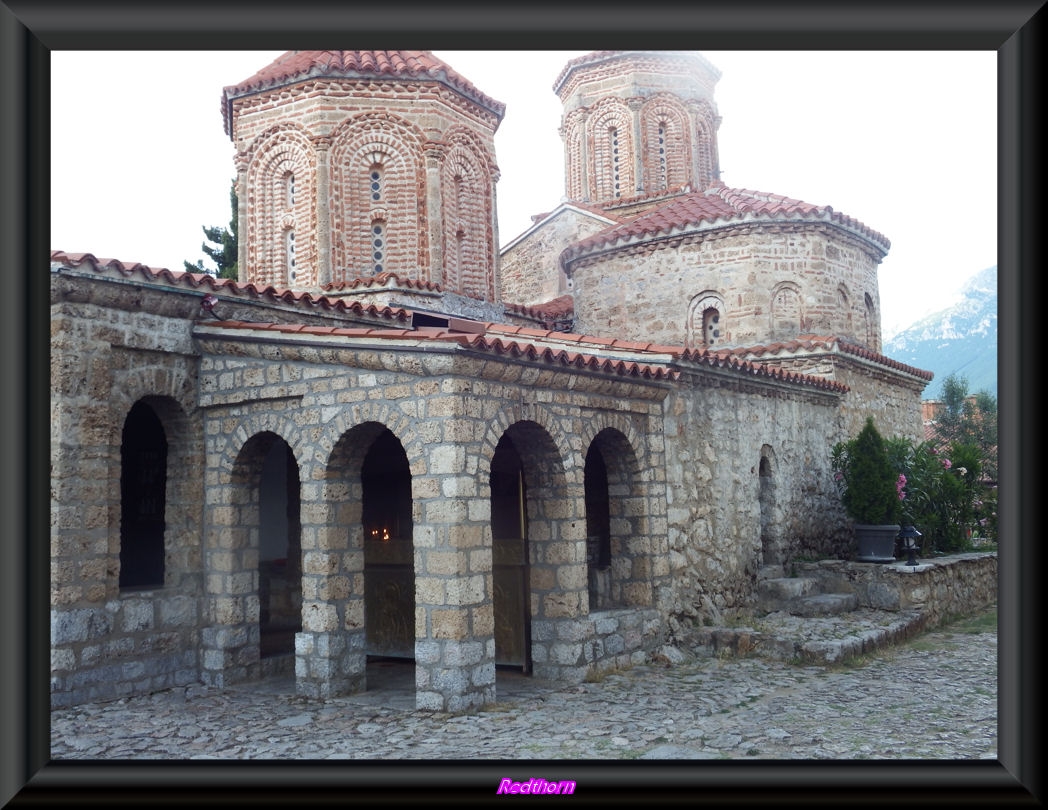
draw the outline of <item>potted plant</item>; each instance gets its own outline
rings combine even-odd
[[[869,562],[893,562],[895,558],[895,542],[900,530],[899,522],[902,493],[899,484],[899,475],[891,459],[885,442],[874,424],[872,417],[867,417],[865,424],[857,436],[850,440],[838,443],[832,449],[831,464],[843,507],[854,523],[854,531],[858,547],[857,560]]]

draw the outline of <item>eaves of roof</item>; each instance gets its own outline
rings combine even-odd
[[[744,189],[733,189],[716,182],[704,191],[684,194],[624,222],[579,241],[564,250],[560,257],[565,266],[581,258],[630,246],[668,238],[700,234],[747,224],[758,225],[791,224],[825,224],[839,228],[861,239],[882,256],[887,254],[891,244],[887,238],[853,218],[835,211],[829,206],[819,206],[779,195]]]
[[[744,347],[735,347],[721,351],[738,356],[760,358],[779,359],[818,352],[830,354],[842,354],[854,356],[864,361],[927,381],[934,377],[934,373],[905,364],[860,345],[836,336],[803,335],[791,340]]]
[[[166,268],[153,268],[140,263],[129,263],[109,258],[98,258],[89,253],[68,253],[54,249],[50,255],[52,273],[64,267],[79,270],[88,270],[100,277],[115,277],[186,290],[266,303],[278,303],[309,311],[323,310],[354,315],[366,315],[389,321],[409,322],[411,314],[405,309],[367,305],[322,295],[316,296],[306,292],[274,287],[240,283],[234,280],[217,278],[208,274],[173,271]]]

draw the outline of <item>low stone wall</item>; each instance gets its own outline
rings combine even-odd
[[[855,593],[861,607],[897,611],[918,611],[924,619],[924,626],[930,628],[956,617],[972,614],[996,602],[998,594],[998,561],[996,552],[980,552],[917,560],[919,565],[909,566],[903,561],[889,564],[867,563],[838,560],[826,560],[809,563],[794,563],[795,576],[816,579],[822,591],[828,593]]]
[[[533,668],[535,677],[553,681],[578,683],[584,680],[587,674],[642,663],[663,644],[663,624],[658,610],[642,608],[619,608],[600,611],[577,619],[533,620],[531,624]]]
[[[192,684],[199,681],[199,630],[199,607],[197,598],[160,591],[129,593],[100,606],[51,611],[51,708],[64,708],[82,703],[109,700]]]

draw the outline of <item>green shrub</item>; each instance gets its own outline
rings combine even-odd
[[[871,417],[867,417],[864,427],[855,438],[837,444],[832,448],[831,465],[845,511],[856,523],[882,525],[899,523],[900,511],[900,496],[896,486],[898,473],[893,465],[884,440],[877,429]]]

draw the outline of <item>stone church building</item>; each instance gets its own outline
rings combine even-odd
[[[221,94],[222,121],[236,149],[240,278],[234,281],[55,250],[51,255],[51,705],[62,706],[202,682],[215,688],[293,671],[298,695],[319,699],[366,689],[369,659],[413,661],[418,708],[458,711],[496,702],[496,667],[563,682],[645,657],[691,624],[752,607],[760,566],[812,555],[847,557],[851,539],[830,472],[830,447],[872,415],[885,435],[921,436],[921,396],[932,375],[882,356],[877,269],[890,246],[886,237],[834,209],[770,193],[726,187],[718,178],[716,68],[695,52],[597,52],[568,62],[552,87],[561,100],[566,183],[559,203],[501,249],[496,214],[499,169],[493,141],[506,108],[430,53],[418,51],[292,51]]]

